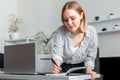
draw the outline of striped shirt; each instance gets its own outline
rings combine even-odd
[[[73,53],[72,48],[72,41],[71,32],[63,25],[59,27],[55,32],[53,44],[52,53],[52,57],[55,61],[55,59],[59,59],[61,61],[61,65],[62,63],[66,63],[75,64],[80,63],[84,61],[85,66],[91,66],[93,70],[94,66],[94,62],[96,57],[98,44],[98,38],[95,28],[89,25],[87,26],[87,30],[85,36],[83,40],[79,45],[77,49],[73,54],[72,51]]]

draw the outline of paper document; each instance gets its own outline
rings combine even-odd
[[[70,68],[67,72],[58,74],[45,74],[48,76],[53,76],[51,75],[56,76],[65,76],[74,71],[78,70],[85,69],[85,67],[73,67],[75,68]]]

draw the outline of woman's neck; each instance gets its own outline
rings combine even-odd
[[[84,33],[83,33],[79,31],[75,31],[77,32],[72,33],[74,32],[71,33],[72,37],[72,45],[74,48],[79,45],[80,45],[84,38]]]
[[[71,32],[72,37],[78,35],[82,33],[80,30],[81,29],[77,29],[75,32]]]

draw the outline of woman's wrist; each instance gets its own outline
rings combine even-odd
[[[53,67],[52,72],[53,74],[57,74],[61,73],[62,68],[61,68],[60,64],[60,60],[56,59],[55,59],[53,63]]]
[[[86,68],[86,73],[89,74],[92,72],[92,67],[88,66]]]
[[[56,63],[59,67],[61,64],[60,60],[56,59],[55,60]]]

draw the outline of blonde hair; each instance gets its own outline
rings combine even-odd
[[[81,32],[86,33],[86,28],[87,24],[85,12],[84,11],[78,2],[74,1],[70,1],[68,2],[63,6],[62,10],[61,19],[64,25],[64,19],[63,14],[66,9],[70,9],[74,10],[79,14],[83,13],[83,18],[81,19],[80,28]]]

